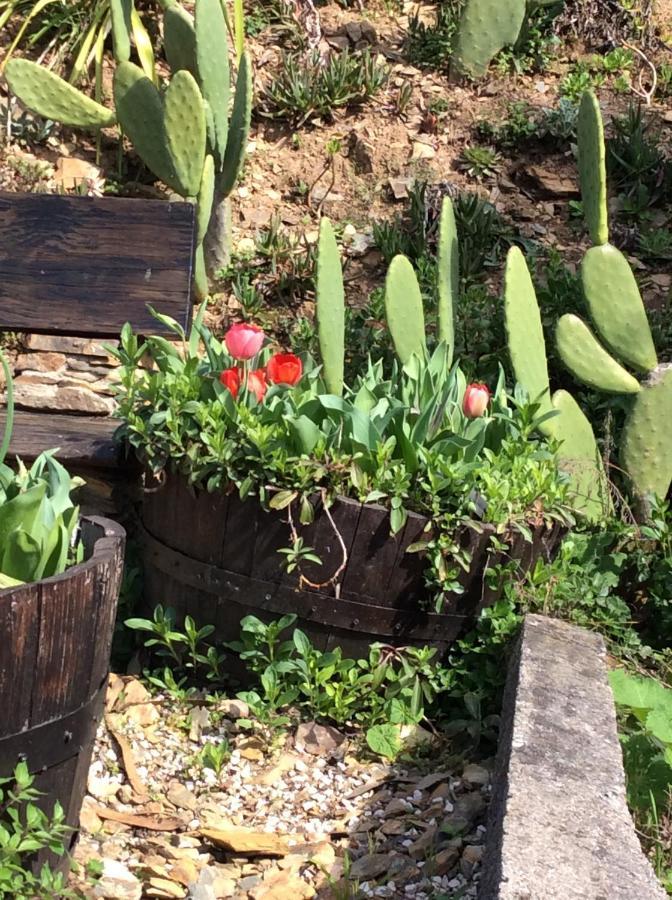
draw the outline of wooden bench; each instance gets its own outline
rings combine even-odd
[[[149,313],[148,304],[188,328],[191,315],[191,287],[194,239],[194,208],[191,204],[148,200],[0,193],[0,331],[85,338],[95,341],[118,338],[122,326],[128,321],[137,333],[171,333]],[[119,422],[109,416],[91,416],[16,409],[10,455],[30,462],[45,449],[60,447],[58,458],[73,471],[113,470],[123,463],[122,448],[112,439]],[[0,436],[7,418],[3,409],[0,413]]]

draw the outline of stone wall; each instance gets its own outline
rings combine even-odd
[[[530,614],[525,620],[517,648],[510,664],[502,718],[499,755],[490,812],[479,900],[665,900],[666,896],[641,848],[625,800],[625,782],[612,693],[608,683],[605,646],[600,636],[560,621]]]

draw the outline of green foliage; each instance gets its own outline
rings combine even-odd
[[[307,60],[303,54],[284,53],[279,74],[264,87],[262,98],[262,110],[265,115],[277,118],[285,118],[296,124],[304,123],[311,117],[325,116],[329,118],[336,108],[352,108],[363,104],[374,96],[386,83],[388,76],[388,67],[378,63],[368,50],[356,54],[346,50],[336,55],[331,55],[325,63],[318,51],[313,52]]]
[[[636,203],[643,212],[649,207],[666,201],[672,193],[672,164],[668,159],[663,147],[661,134],[655,127],[650,118],[646,118],[641,104],[630,104],[625,115],[612,118],[612,136],[607,144],[607,161],[609,176],[621,194],[622,202]]]
[[[621,738],[624,766],[626,771],[629,806],[640,812],[649,812],[653,809],[667,808],[671,804],[670,795],[672,788],[672,688],[665,686],[653,678],[632,675],[621,669],[611,671],[609,678],[616,704],[627,713]]]
[[[562,80],[559,87],[561,97],[565,98],[571,102],[578,105],[584,95],[597,89],[604,83],[604,76],[599,73],[593,73],[588,65],[584,63],[577,63],[567,74]]]
[[[410,63],[421,68],[441,69],[447,65],[452,55],[453,45],[459,22],[459,15],[463,4],[461,0],[445,0],[437,6],[435,22],[427,25],[417,11],[410,17],[405,43],[406,56]]]
[[[24,582],[32,582],[61,573],[70,565],[81,560],[83,556],[83,547],[76,537],[79,520],[79,510],[72,502],[70,495],[72,490],[83,483],[81,479],[71,478],[64,468],[52,457],[56,451],[46,451],[37,458],[29,470],[18,460],[18,472],[5,465],[4,460],[11,438],[14,414],[12,378],[5,358],[0,351],[0,364],[4,370],[7,387],[7,418],[3,438],[0,444],[0,589]]]
[[[563,7],[565,0],[542,0],[538,2],[528,0],[525,19],[515,43],[511,48],[501,51],[496,57],[497,69],[505,72],[512,70],[519,74],[545,71],[561,41],[553,34],[553,21]]]
[[[578,106],[566,98],[560,98],[557,107],[544,108],[540,110],[522,101],[516,101],[508,105],[506,117],[500,124],[494,124],[489,120],[481,120],[476,123],[476,132],[479,137],[497,147],[508,151],[528,147],[533,143],[549,144],[557,147],[559,143],[569,143],[576,140],[578,113]]]
[[[55,897],[71,900],[82,895],[67,888],[65,874],[55,874],[46,862],[37,874],[30,869],[36,852],[46,849],[62,857],[66,852],[66,842],[72,831],[65,823],[65,814],[60,804],[55,802],[51,816],[44,812],[35,802],[41,794],[33,786],[34,780],[25,762],[19,762],[10,778],[0,778],[0,805],[3,815],[0,825],[0,896],[21,900],[51,900]]]
[[[205,742],[195,758],[195,763],[204,769],[209,769],[213,771],[217,777],[220,775],[225,765],[229,760],[231,756],[231,747],[228,740],[224,739],[216,743],[209,741]]]

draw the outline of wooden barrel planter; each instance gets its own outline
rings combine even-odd
[[[388,511],[382,507],[339,497],[327,514],[319,500],[312,525],[297,527],[306,545],[312,546],[323,564],[301,564],[302,574],[318,588],[301,582],[297,573],[286,574],[280,549],[291,545],[287,510],[265,511],[255,497],[241,502],[236,491],[210,493],[191,489],[183,477],[168,473],[160,481],[148,482],[143,504],[145,598],[150,612],[158,603],[175,609],[179,619],[189,613],[198,623],[215,625],[214,640],[227,641],[238,639],[242,617],[251,614],[268,621],[292,612],[298,616],[297,624],[320,650],[340,646],[346,656],[366,658],[371,642],[436,646],[441,653],[472,623],[480,608],[494,601],[501,591],[489,591],[484,584],[484,570],[512,558],[518,561],[520,571],[526,571],[541,555],[549,557],[562,536],[560,527],[534,527],[532,544],[517,534],[510,543],[508,554],[493,555],[489,542],[493,527],[464,528],[459,541],[471,554],[471,565],[460,575],[461,592],[449,596],[440,615],[428,610],[422,554],[406,553],[408,547],[423,538],[428,520],[412,513],[401,532],[391,538]],[[342,567],[337,588],[329,582]]]
[[[25,760],[43,796],[36,802],[50,814],[57,799],[64,809],[67,824],[74,829],[70,844],[74,843],[97,727],[102,715],[119,588],[121,581],[125,535],[123,528],[109,520],[94,517],[82,519],[82,536],[86,560],[58,576],[0,591],[0,777],[11,776],[18,761]],[[34,863],[37,871],[46,859],[53,860],[48,853],[40,853]]]

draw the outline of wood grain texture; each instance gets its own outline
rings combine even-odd
[[[26,755],[28,768],[37,775],[36,787],[45,792],[39,804],[50,811],[57,799],[66,811],[67,823],[76,830],[97,726],[101,716],[123,558],[124,529],[109,520],[94,518],[81,522],[86,560],[60,576],[0,591],[0,711],[0,777],[10,776],[18,760]],[[35,872],[49,856],[41,853],[32,865]]]
[[[91,198],[55,195],[0,193],[0,329],[31,332],[104,337],[116,337],[126,321],[141,333],[160,333],[168,330],[151,316],[147,304],[176,319],[186,329],[190,322],[194,232],[194,208],[191,204],[120,198]]]
[[[14,425],[9,451],[9,457],[19,457],[25,462],[32,462],[42,451],[53,448],[59,448],[58,459],[66,466],[75,465],[105,469],[117,468],[123,458],[123,446],[114,440],[113,435],[121,422],[109,417],[93,417],[81,415],[62,415],[15,410]],[[0,410],[0,435],[5,431],[6,410]]]

